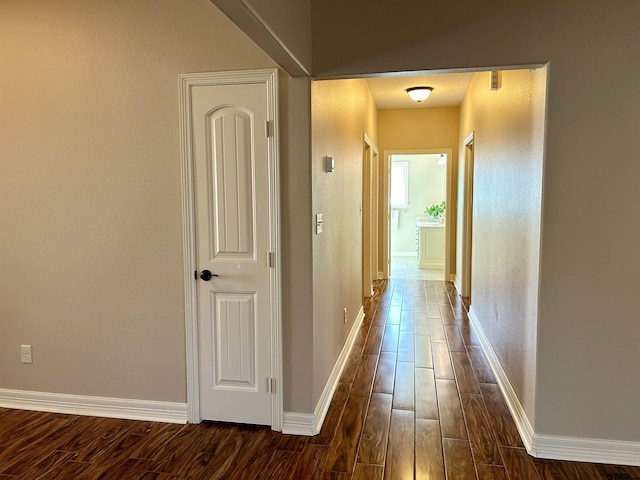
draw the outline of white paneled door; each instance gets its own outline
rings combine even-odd
[[[269,138],[269,125],[273,120],[269,107],[267,85],[263,82],[234,84],[211,84],[196,85],[191,88],[191,122],[195,193],[196,255],[197,269],[194,276],[197,283],[198,310],[199,390],[200,415],[201,419],[272,425],[272,287],[270,241],[271,236]]]

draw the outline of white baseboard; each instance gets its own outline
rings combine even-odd
[[[484,330],[473,306],[471,306],[469,312],[469,317],[472,327],[477,335],[488,362],[496,378],[499,387],[513,417],[525,447],[530,454],[533,455],[532,450],[534,431],[522,406],[515,392],[512,387],[504,370]]]
[[[478,337],[488,362],[493,372],[520,434],[523,442],[528,453],[537,458],[541,458],[572,461],[640,466],[640,442],[623,441],[541,434],[535,432],[519,400],[508,379],[472,305],[468,314],[473,328]]]
[[[444,262],[440,261],[430,261],[426,260],[419,263],[418,268],[426,270],[444,270],[445,266]]]
[[[565,460],[594,463],[640,466],[640,442],[605,440],[607,439],[595,439],[538,434],[534,434],[532,450],[535,457],[559,460]]]
[[[456,275],[454,274],[450,274],[446,276],[447,280],[453,283],[455,283],[456,279]]]
[[[0,407],[7,408],[57,413],[148,421],[152,421],[183,424],[187,422],[187,403],[181,403],[100,397],[4,389],[0,389]]]
[[[392,252],[391,254],[392,258],[393,256],[402,257],[416,257],[417,259],[417,252]]]
[[[353,325],[321,395],[313,414],[307,414],[291,412],[284,412],[283,417],[282,434],[288,434],[310,436],[316,435],[320,432],[332,399],[347,361],[350,355],[355,339],[364,319],[364,309],[361,305]]]
[[[315,414],[305,414],[290,412],[283,412],[282,434],[309,436],[315,435],[320,431],[321,425],[319,427],[317,421]]]
[[[462,296],[462,288],[460,280],[458,276],[454,274],[453,277],[452,282],[453,280],[454,285],[459,296]]]
[[[385,278],[384,273],[385,272],[379,271],[378,274],[377,279],[380,280]]]

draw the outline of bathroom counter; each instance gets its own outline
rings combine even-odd
[[[426,227],[433,228],[443,228],[445,227],[444,223],[429,221],[417,221],[416,226],[419,228],[428,228]]]
[[[437,222],[422,222],[417,222],[418,238],[418,264],[420,269],[430,269],[443,270],[445,265],[445,240],[446,234],[444,224]]]

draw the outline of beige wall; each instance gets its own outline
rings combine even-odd
[[[315,406],[312,401],[312,374],[313,369],[312,344],[312,260],[311,177],[310,147],[311,125],[311,101],[310,80],[306,78],[288,79],[283,72],[280,85],[281,155],[281,212],[282,226],[281,230],[282,248],[282,317],[284,394],[284,411],[311,413]]]
[[[636,135],[640,119],[638,84],[640,65],[630,54],[640,42],[639,3],[625,0],[579,2],[553,2],[496,0],[491,6],[471,0],[435,4],[414,0],[383,2],[325,0],[313,2],[313,73],[320,76],[345,75],[381,72],[551,63],[549,68],[539,300],[538,351],[535,432],[543,434],[640,441],[640,417],[636,414],[640,391],[640,369],[637,364],[640,323],[636,319],[635,288],[640,261],[635,253],[640,235],[637,208],[640,198],[637,181],[640,176],[640,136]],[[593,218],[606,218],[606,228],[594,228]],[[385,35],[369,35],[373,31],[384,31]]]
[[[37,1],[1,1],[0,6],[0,305],[0,388],[182,402],[186,400],[182,239],[181,174],[178,126],[178,73],[272,67],[274,63],[207,0],[139,0],[135,2]],[[34,364],[21,365],[19,344],[32,344]]]
[[[256,0],[251,0],[247,2],[271,29],[276,36],[288,47],[291,53],[301,65],[311,71],[311,0],[271,0],[267,2]]]
[[[275,65],[205,1],[120,2],[0,1],[0,225],[0,262],[0,387],[177,401],[184,401],[184,356],[181,271],[179,152],[177,130],[177,73],[196,71],[269,67]],[[313,67],[316,75],[356,75],[361,73],[550,63],[538,317],[538,349],[535,429],[537,433],[639,441],[640,425],[636,403],[640,393],[640,369],[636,367],[640,323],[636,321],[635,286],[640,263],[634,255],[640,234],[637,218],[640,138],[636,131],[640,118],[637,89],[640,66],[629,53],[640,41],[640,4],[626,0],[571,2],[494,2],[491,7],[469,0],[435,5],[412,0],[403,3],[324,0],[313,2]],[[17,364],[19,343],[34,344],[34,366]],[[607,219],[607,228],[593,228],[593,218]],[[329,332],[327,345],[341,336]],[[603,168],[603,162],[615,162],[615,169]],[[510,334],[507,343],[521,340]]]
[[[366,80],[344,80],[312,82],[312,144],[313,214],[324,213],[324,233],[317,235],[313,234],[313,393],[314,404],[319,399],[362,303],[362,217],[360,213],[360,205],[362,201],[362,180],[364,133],[375,143],[377,138],[376,111]],[[325,172],[324,158],[328,155],[335,159],[335,171],[329,174]],[[348,321],[343,323],[343,307],[347,307]]]
[[[546,85],[546,69],[503,71],[501,90],[489,91],[489,72],[477,73],[470,85],[460,110],[460,163],[464,161],[464,139],[474,131],[474,154],[472,292],[471,299],[473,311],[481,323],[530,421],[535,422],[536,365],[538,286],[543,157],[544,117]]]
[[[451,160],[447,166],[451,198],[456,198],[457,186],[454,180],[457,174],[459,108],[455,107],[445,108],[393,110],[382,110],[378,111],[379,146],[383,162],[387,161],[386,155],[391,151],[406,150],[435,149],[452,149]],[[388,206],[387,200],[388,196],[386,179],[382,176],[380,188],[383,193],[380,199],[380,217],[383,227],[380,231],[379,242],[382,247],[381,251],[386,252],[388,248],[388,223],[383,220],[387,218]],[[452,208],[447,211],[447,219],[448,235],[455,240],[455,212]],[[448,254],[450,265],[450,270],[447,274],[455,272],[455,248],[451,243]]]
[[[292,76],[308,76],[311,70],[312,41],[311,32],[311,0],[272,0],[268,2],[251,0],[210,0],[235,23],[272,58]]]

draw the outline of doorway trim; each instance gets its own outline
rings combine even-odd
[[[446,191],[447,213],[445,217],[445,268],[444,281],[452,280],[450,255],[452,251],[456,251],[452,247],[452,233],[455,217],[451,213],[455,211],[453,197],[453,187],[452,183],[453,179],[453,162],[457,160],[453,158],[453,148],[431,148],[429,149],[422,149],[400,150],[396,149],[384,150],[384,163],[381,170],[385,173],[380,177],[384,180],[379,183],[384,187],[385,192],[381,192],[381,198],[386,199],[386,202],[381,202],[381,208],[379,213],[380,223],[383,227],[382,237],[384,245],[380,246],[385,258],[383,259],[382,272],[385,278],[389,278],[390,274],[391,252],[391,211],[389,201],[391,158],[392,155],[404,154],[441,154],[443,153],[447,155],[446,173]]]
[[[460,297],[471,298],[471,277],[473,221],[473,195],[474,161],[474,131],[470,131],[472,132],[464,139],[462,156],[464,163],[464,177],[462,180],[462,199],[463,203],[461,212],[462,218],[461,227],[462,225],[462,237],[461,253],[462,265],[460,270],[462,275],[462,279],[456,279],[455,285]]]
[[[197,287],[193,272],[197,270],[196,218],[195,205],[195,174],[193,152],[191,112],[191,89],[196,86],[249,84],[264,83],[267,91],[267,116],[271,119],[266,127],[268,132],[269,192],[269,251],[275,253],[270,270],[271,324],[271,428],[278,431],[282,430],[283,402],[282,343],[281,270],[279,158],[278,105],[278,69],[262,69],[255,70],[184,74],[179,75],[179,99],[182,187],[184,271],[185,325],[187,397],[187,415],[189,423],[200,423],[198,321],[198,302]]]
[[[378,268],[377,264],[378,254],[378,201],[379,189],[377,184],[379,152],[366,133],[364,133],[363,154],[362,185],[362,296],[366,298],[374,295],[373,282],[378,279]]]

